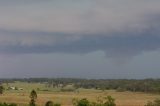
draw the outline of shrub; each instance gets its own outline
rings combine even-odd
[[[75,85],[67,85],[62,88],[61,89],[62,92],[73,92],[77,89],[73,86]]]
[[[62,105],[57,103],[55,104],[51,101],[47,101],[49,102],[46,102],[45,106],[60,106]]]
[[[106,96],[108,97],[98,97],[97,101],[96,102],[92,102],[88,101],[86,98],[79,100],[77,99],[73,99],[73,105],[76,106],[116,106],[115,101],[115,99],[110,96]]]
[[[157,99],[152,102],[150,101],[144,106],[160,106],[160,99]]]
[[[123,92],[127,90],[121,87],[119,87],[115,90],[118,92]]]
[[[0,106],[17,106],[17,104],[12,103],[10,104],[4,103],[0,103]]]
[[[116,106],[115,101],[115,99],[110,96],[108,96],[104,99],[106,100],[104,104],[104,106]]]
[[[49,102],[46,102],[45,106],[53,106],[53,102],[51,101],[47,101]]]
[[[73,105],[76,106],[90,106],[90,102],[85,98],[84,98],[80,100],[77,99],[73,99]]]
[[[98,97],[97,102],[93,102],[91,106],[116,106],[115,101],[115,99],[110,96],[106,96],[108,97]]]
[[[53,106],[61,106],[61,104],[55,103],[57,104],[53,104]]]

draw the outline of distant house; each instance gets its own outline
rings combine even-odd
[[[12,86],[7,89],[14,90],[23,90],[23,88],[18,88],[14,86]]]
[[[9,88],[9,89],[14,90],[17,88],[13,86],[12,86],[10,87]]]
[[[59,88],[63,87],[63,84],[58,84],[58,87],[61,87]]]

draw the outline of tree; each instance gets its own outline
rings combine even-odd
[[[4,88],[1,84],[0,87],[0,94],[3,94]]]
[[[36,106],[35,101],[36,103],[37,95],[37,94],[35,90],[32,90],[30,94],[31,102],[30,100],[29,106]]]

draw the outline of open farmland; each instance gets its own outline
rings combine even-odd
[[[72,99],[75,98],[86,98],[90,100],[91,101],[95,101],[99,96],[106,97],[104,96],[110,95],[117,100],[116,101],[117,106],[144,106],[144,103],[145,105],[147,101],[157,99],[155,98],[159,98],[159,95],[153,94],[148,94],[136,92],[117,92],[113,90],[104,90],[106,91],[91,89],[78,89],[78,92],[61,92],[59,88],[48,88],[44,85],[46,84],[34,83],[29,83],[15,82],[17,83],[12,83],[4,84],[5,89],[6,88],[9,86],[15,86],[19,88],[23,88],[23,90],[5,90],[4,94],[0,96],[0,102],[15,103],[16,103],[20,106],[24,106],[28,104],[30,100],[29,95],[31,90],[34,89],[35,89],[38,95],[37,101],[35,102],[39,105],[37,106],[44,106],[44,105],[47,101],[51,100],[57,103],[61,103],[62,105],[63,106],[72,106]]]

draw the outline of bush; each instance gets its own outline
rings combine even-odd
[[[115,101],[115,99],[110,96],[106,96],[108,97],[99,97],[96,102],[91,102],[89,101],[85,98],[80,100],[76,99],[73,99],[73,105],[76,106],[116,106]]]
[[[127,90],[121,87],[119,87],[115,90],[118,92],[123,92]]]
[[[4,103],[0,103],[0,106],[17,106],[17,104],[12,103],[10,104]]]
[[[106,96],[108,97],[98,97],[97,102],[93,102],[91,106],[116,106],[115,101],[115,99],[110,96]]]
[[[104,104],[104,106],[116,106],[115,101],[115,99],[110,96],[108,96],[104,99],[106,100]]]
[[[45,106],[53,106],[53,102],[51,101],[47,101],[49,102],[46,102]]]
[[[51,101],[47,101],[49,102],[46,102],[45,106],[60,106],[62,105],[57,103],[55,104]]]
[[[61,89],[62,92],[73,92],[77,89],[73,86],[75,85],[68,85],[62,88]]]
[[[57,104],[53,104],[53,106],[61,106],[61,104],[55,103]]]
[[[80,100],[77,99],[73,99],[73,105],[76,106],[90,106],[90,102],[85,98],[84,98]]]
[[[152,102],[150,101],[144,106],[160,106],[160,99],[157,99]]]

